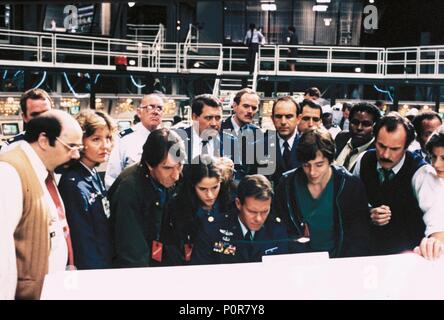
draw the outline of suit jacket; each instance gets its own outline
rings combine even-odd
[[[238,220],[238,213],[234,212],[228,216],[222,223],[206,222],[199,231],[195,243],[192,256],[192,264],[199,264],[237,263],[256,262],[260,262],[263,255],[271,255],[288,253],[288,237],[285,229],[281,224],[279,220],[270,215],[261,229],[255,233],[254,241],[246,241],[243,236],[241,226]]]
[[[291,147],[290,158],[291,165],[288,167],[285,165],[277,133],[278,132],[269,130],[266,133],[267,140],[269,135],[275,135],[275,148],[271,148],[275,153],[275,170],[273,174],[266,177],[273,183],[273,187],[276,188],[284,172],[300,167],[301,163],[297,160],[296,155],[296,148],[299,142],[301,134],[296,136]]]
[[[109,220],[109,209],[104,208],[107,204],[105,187],[99,177],[93,176],[90,171],[78,161],[64,172],[59,183],[58,187],[65,206],[67,221],[70,229],[76,267],[79,269],[99,269],[111,267],[112,249],[112,245]]]
[[[190,126],[184,129],[173,129],[177,132],[184,142],[187,154],[187,163],[190,164],[192,160],[192,142],[193,144],[192,138],[193,134],[192,133],[193,128],[194,127]],[[233,136],[220,132],[218,136],[215,137],[214,146],[219,150],[215,150],[215,156],[224,156],[224,140],[230,141],[230,145],[232,144],[231,142],[234,138]]]
[[[252,130],[253,136],[254,137],[253,141],[247,141],[246,144],[243,143],[240,134],[236,135],[233,125],[231,120],[233,116],[229,116],[226,120],[222,122],[221,129],[221,133],[225,130],[230,130],[233,136],[232,141],[230,153],[231,154],[231,158],[235,164],[235,179],[239,181],[246,175],[255,174],[258,172],[259,160],[256,155],[257,155],[257,148],[260,143],[265,143],[264,139],[261,139],[258,134],[260,128],[253,124],[248,124],[243,127],[244,131],[248,130]],[[252,150],[253,154],[253,159],[252,163],[248,163],[249,157],[247,157],[247,150]]]

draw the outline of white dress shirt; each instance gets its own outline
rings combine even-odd
[[[140,161],[143,150],[143,146],[151,132],[140,122],[132,128],[134,132],[127,134],[121,138],[117,135],[115,138],[115,143],[110,155],[107,166],[105,178],[105,185],[108,190],[109,188],[118,176],[125,168],[134,163]]]
[[[17,282],[17,270],[14,237],[14,233],[21,218],[23,213],[23,196],[21,180],[15,168],[5,162],[0,162],[0,299],[14,299]],[[25,142],[21,142],[19,147],[23,149],[29,160],[37,176],[43,190],[44,202],[48,205],[50,212],[50,220],[49,233],[55,235],[51,237],[49,258],[48,273],[65,270],[67,261],[68,254],[67,245],[64,236],[62,224],[59,219],[56,207],[46,187],[45,180],[48,175],[46,168],[41,160],[29,144]]]
[[[194,125],[191,131],[192,135],[191,140],[192,159],[202,154],[203,154],[202,151],[203,147],[202,142],[203,141],[196,129]],[[214,155],[214,138],[210,139],[206,146],[207,150],[206,154],[213,155]]]
[[[251,233],[252,238],[254,239],[255,231],[251,230],[250,230],[244,225],[238,215],[238,220],[240,224],[242,232],[243,238],[245,238],[245,234],[246,235],[249,230]]]
[[[293,144],[297,134],[297,133],[296,129],[295,131],[291,137],[287,140],[284,140],[279,134],[277,135],[278,137],[281,154],[282,156],[284,152],[284,145],[285,141],[287,141],[289,145],[289,150],[291,151]]]

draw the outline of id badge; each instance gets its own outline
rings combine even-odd
[[[186,262],[192,261],[191,260],[192,250],[193,248],[191,244],[187,243],[184,246],[184,250],[185,252],[184,257]]]
[[[110,215],[110,204],[107,198],[105,197],[101,199],[102,203],[102,204],[104,212],[107,218],[109,219]]]
[[[158,262],[160,262],[162,261],[162,257],[163,245],[161,242],[154,240],[153,239],[152,246],[152,259]]]

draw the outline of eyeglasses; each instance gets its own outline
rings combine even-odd
[[[149,104],[144,106],[140,106],[137,108],[142,109],[146,109],[147,111],[151,111],[155,109],[157,109],[157,111],[162,112],[163,110],[163,105],[153,105]]]
[[[375,124],[371,121],[367,120],[360,121],[357,119],[352,119],[351,118],[350,123],[355,126],[359,126],[360,124],[364,127],[370,127],[374,125]]]
[[[57,142],[58,141],[68,149],[69,149],[70,152],[78,151],[81,152],[84,148],[84,146],[80,144],[68,144],[58,137],[56,137]]]
[[[301,118],[302,120],[307,122],[311,120],[314,122],[318,122],[322,119],[319,117],[315,117],[305,116]]]

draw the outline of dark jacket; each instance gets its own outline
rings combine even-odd
[[[79,269],[101,269],[111,267],[112,251],[112,245],[109,220],[109,209],[105,210],[104,208],[107,204],[105,188],[98,175],[93,175],[79,161],[69,168],[65,170],[58,185],[58,188],[64,203],[67,221],[69,226],[73,248],[75,265]]]
[[[266,133],[266,138],[268,142],[268,136],[275,135],[275,146],[266,145],[271,148],[267,150],[275,153],[273,158],[275,161],[275,170],[273,174],[266,176],[273,184],[273,188],[276,188],[284,172],[300,167],[300,163],[296,157],[296,148],[299,142],[300,135],[296,135],[296,136],[291,147],[290,156],[291,163],[290,167],[287,167],[284,162],[277,133],[278,132],[269,130]]]
[[[160,194],[149,175],[147,166],[142,163],[137,163],[127,168],[121,173],[108,191],[108,196],[110,200],[111,216],[110,220],[115,248],[115,256],[113,261],[113,265],[120,268],[131,267],[143,267],[165,265],[169,265],[169,243],[163,243],[162,234],[162,229],[165,225],[164,204],[161,203]],[[152,252],[153,241],[158,241],[163,244],[162,255],[162,262],[152,259]],[[173,190],[167,190],[168,195],[171,196]]]
[[[334,228],[336,245],[331,257],[342,257],[361,256],[368,255],[369,251],[369,235],[370,217],[367,198],[363,184],[360,180],[349,173],[342,167],[332,166],[334,183]],[[277,188],[275,197],[273,207],[277,216],[281,218],[283,223],[287,228],[290,238],[297,239],[304,236],[304,223],[303,218],[296,200],[295,189],[296,183],[295,178],[297,174],[299,177],[306,176],[302,168],[298,168],[284,174],[282,179]],[[294,252],[303,252],[310,251],[309,245],[301,245],[295,241],[293,248],[289,249]]]
[[[244,134],[248,136],[247,132],[251,132],[253,138],[252,141],[245,141],[248,139],[242,139],[242,135],[236,135],[231,120],[233,116],[231,116],[221,123],[221,133],[225,130],[230,130],[233,138],[231,141],[230,157],[235,164],[235,179],[239,181],[246,175],[256,174],[257,172],[260,160],[257,156],[256,150],[259,144],[265,144],[264,139],[262,139],[262,135],[259,135],[260,128],[253,124],[248,124],[243,127]],[[247,157],[247,151],[253,153]],[[224,153],[228,153],[228,151]]]
[[[198,234],[193,251],[192,260],[192,264],[214,264],[235,263],[260,262],[263,255],[272,255],[288,253],[288,237],[284,227],[270,214],[263,226],[260,230],[255,233],[254,240],[248,242],[244,239],[239,221],[237,212],[233,212],[225,220],[220,223],[208,222],[204,224],[201,230]]]

